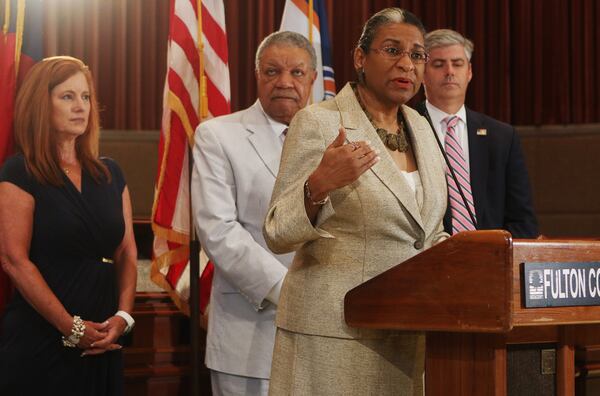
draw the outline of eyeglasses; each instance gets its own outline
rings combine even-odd
[[[393,46],[387,46],[379,49],[375,48],[370,49],[378,53],[391,60],[397,61],[405,55],[409,55],[409,58],[413,64],[422,64],[427,63],[429,59],[429,55],[424,51],[420,51],[416,50],[412,51],[405,51]]]

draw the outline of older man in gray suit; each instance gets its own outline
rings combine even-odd
[[[215,266],[208,325],[206,364],[211,371],[213,395],[267,395],[275,331],[274,320],[282,283],[293,254],[275,255],[268,250],[262,234],[262,227],[279,166],[281,151],[288,125],[296,112],[306,105],[316,74],[316,56],[313,48],[303,36],[290,32],[276,32],[265,38],[258,48],[256,56],[256,73],[259,98],[250,108],[201,123],[196,133],[192,182],[192,195],[195,219],[201,243]]]

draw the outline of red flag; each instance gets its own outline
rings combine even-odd
[[[195,129],[203,119],[230,113],[230,97],[227,42],[223,0],[171,0],[168,52],[168,69],[165,83],[161,135],[159,145],[159,163],[152,218],[152,225],[154,233],[153,259],[151,279],[168,292],[180,309],[189,314],[187,301],[189,294],[189,261],[190,210],[189,187],[188,147],[193,145]],[[201,311],[207,305],[213,267],[208,263],[202,272]],[[203,50],[200,58],[199,53],[201,45]],[[205,259],[200,261],[207,264]]]
[[[0,36],[0,167],[13,150],[13,129],[12,131],[14,101],[18,85],[26,73],[33,64],[42,58],[43,51],[42,46],[42,5],[41,0],[11,0],[0,6],[0,21],[1,25]],[[0,270],[0,313],[2,313],[12,291],[8,277]]]

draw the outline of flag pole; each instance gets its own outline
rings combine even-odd
[[[191,373],[190,372],[191,390],[191,396],[200,396],[200,391],[199,384],[201,363],[200,358],[200,333],[199,294],[200,290],[199,279],[199,269],[200,265],[199,261],[200,245],[195,231],[191,201],[191,173],[193,166],[193,158],[192,149],[188,144],[188,161],[189,177],[190,227],[189,257],[190,265],[190,293],[189,297],[190,315]]]
[[[200,383],[199,385],[201,363],[200,358],[200,324],[199,301],[200,286],[199,284],[200,264],[199,260],[200,246],[195,230],[191,200],[191,173],[193,166],[193,160],[192,147],[188,145],[188,161],[189,177],[190,227],[189,257],[190,265],[190,293],[189,297],[190,315],[190,321],[191,371],[190,375],[191,387],[191,396],[200,396]]]
[[[308,39],[310,44],[313,45],[313,35],[314,11],[313,0],[308,0]],[[314,102],[312,87],[311,90],[309,98],[309,104],[315,103]]]
[[[308,39],[311,45],[313,44],[313,31],[314,15],[313,0],[309,0],[308,3]]]
[[[191,184],[193,165],[193,152],[192,150],[193,138],[188,145],[188,178],[189,186],[188,190],[190,225],[189,259],[190,261],[190,293],[189,297],[190,315],[190,359],[191,363],[190,384],[191,396],[200,396],[200,371],[202,362],[200,360],[200,317],[199,306],[200,284],[199,280],[200,274],[200,244],[195,231],[194,222],[194,214],[192,202],[192,189]],[[197,35],[199,62],[199,76],[198,80],[199,100],[197,112],[199,116],[199,122],[208,115],[208,108],[206,100],[206,83],[204,75],[203,43],[202,38],[202,0],[197,0],[198,28],[198,37]]]
[[[21,49],[23,41],[24,24],[25,8],[25,0],[19,0],[17,3],[17,22],[16,27],[15,60],[15,74],[17,77],[19,73],[20,63]]]

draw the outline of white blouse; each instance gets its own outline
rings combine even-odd
[[[402,169],[401,173],[411,189],[415,194],[415,199],[420,210],[422,208],[423,200],[423,190],[421,178],[418,170],[411,172],[403,171]]]

